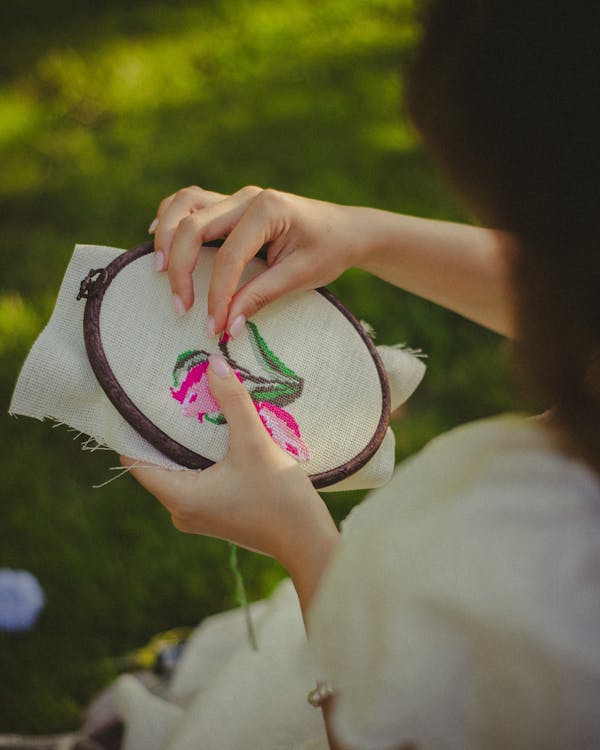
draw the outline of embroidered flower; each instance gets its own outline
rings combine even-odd
[[[265,427],[275,442],[283,449],[298,460],[304,462],[310,460],[310,450],[302,438],[298,424],[292,415],[283,408],[301,396],[304,380],[276,357],[263,339],[254,323],[247,322],[252,348],[265,375],[257,375],[235,362],[229,351],[229,339],[225,335],[219,342],[219,349],[249,393]],[[187,350],[178,356],[173,372],[173,385],[170,390],[172,397],[180,403],[182,414],[189,417],[196,417],[201,424],[205,420],[218,425],[226,422],[208,387],[207,373],[209,352],[201,350]]]
[[[207,375],[206,375],[209,363],[207,354],[205,359],[196,364],[192,365],[185,375],[184,379],[180,383],[174,372],[175,387],[170,388],[173,397],[182,404],[182,413],[186,416],[195,416],[201,424],[203,419],[216,424],[222,424],[225,420],[219,410],[219,406],[213,397],[208,385]],[[240,373],[236,372],[237,379],[244,381]]]
[[[186,416],[196,416],[201,423],[207,414],[218,413],[219,408],[208,388],[206,373],[208,366],[208,359],[193,366],[188,370],[184,379],[178,388],[171,387],[171,392],[174,398],[182,404],[182,413]]]
[[[275,442],[282,448],[301,462],[309,461],[310,455],[309,448],[303,440],[297,423],[290,413],[273,403],[267,402],[257,402],[255,406],[263,424]]]
[[[38,580],[28,571],[3,568],[0,572],[0,630],[9,631],[25,631],[32,628],[45,602],[44,594]]]

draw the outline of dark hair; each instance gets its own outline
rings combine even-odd
[[[600,178],[600,4],[586,0],[553,0],[548,3],[504,0],[434,0],[427,5],[423,37],[415,55],[410,82],[410,105],[417,128],[470,204],[486,223],[514,232],[519,240],[512,271],[517,295],[518,357],[527,382],[546,407],[552,407],[563,434],[577,453],[600,472],[600,192],[597,185]]]

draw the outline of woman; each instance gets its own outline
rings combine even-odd
[[[213,356],[208,382],[232,429],[228,457],[201,475],[131,469],[131,473],[168,508],[179,530],[224,538],[277,558],[288,571],[296,589],[320,674],[334,686],[322,696],[331,747],[389,749],[415,744],[427,748],[588,748],[600,746],[600,648],[597,630],[600,611],[600,260],[596,176],[600,171],[596,98],[600,82],[597,8],[586,2],[512,3],[497,0],[432,1],[412,74],[411,105],[419,130],[470,205],[493,230],[425,220],[370,209],[335,205],[250,186],[228,197],[192,186],[163,200],[150,230],[155,232],[155,269],[169,274],[175,313],[182,316],[194,302],[191,275],[202,242],[228,235],[217,257],[209,294],[210,333],[238,335],[246,319],[285,292],[325,285],[350,266],[359,267],[515,339],[516,358],[543,418],[504,417],[464,427],[438,439],[400,470],[392,481],[351,514],[341,538],[326,507],[296,463],[271,443],[246,393],[222,358]],[[268,241],[269,269],[236,292],[245,263]]]

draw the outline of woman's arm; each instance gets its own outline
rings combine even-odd
[[[508,336],[515,336],[515,326],[512,315],[514,307],[510,281],[510,264],[515,245],[513,236],[504,232],[462,224],[419,218],[366,208],[356,208],[357,217],[370,229],[370,240],[367,248],[357,260],[357,266],[410,292],[448,308],[486,327]]]
[[[155,232],[155,268],[168,271],[176,313],[183,314],[193,303],[192,274],[202,243],[227,235],[227,239],[217,255],[208,300],[211,334],[226,330],[234,336],[242,329],[245,321],[270,302],[289,291],[314,288],[328,283],[352,266],[362,268],[408,291],[442,305],[500,333],[514,336],[514,324],[511,317],[512,303],[509,280],[509,267],[513,244],[511,236],[503,232],[447,222],[416,218],[375,209],[334,204],[251,186],[227,196],[193,187],[183,189],[162,202],[152,227]],[[265,243],[269,243],[268,256],[269,268],[238,290],[239,281],[247,263]]]

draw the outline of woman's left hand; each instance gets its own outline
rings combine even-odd
[[[221,355],[212,355],[207,373],[209,387],[227,421],[230,431],[230,446],[225,458],[202,472],[171,470],[145,465],[126,457],[121,457],[122,465],[131,467],[129,472],[168,509],[174,524],[181,531],[221,538],[276,558],[290,573],[301,596],[310,596],[340,536],[325,504],[298,463],[272,440],[262,423],[249,395]]]

